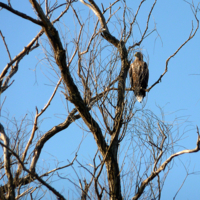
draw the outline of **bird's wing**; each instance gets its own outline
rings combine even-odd
[[[149,70],[146,62],[144,62],[144,72],[143,70],[144,76],[144,81],[145,85],[144,87],[146,90],[147,85],[148,87],[149,74]]]

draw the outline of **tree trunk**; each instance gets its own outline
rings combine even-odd
[[[108,155],[105,163],[106,165],[108,179],[110,195],[110,200],[122,200],[121,190],[120,175],[118,162],[117,157],[118,147],[118,143],[117,143],[112,146],[112,149],[110,149],[110,153]]]

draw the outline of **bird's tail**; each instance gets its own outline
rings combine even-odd
[[[143,99],[144,96],[142,95],[137,95],[136,98],[138,101],[139,102],[141,103]]]

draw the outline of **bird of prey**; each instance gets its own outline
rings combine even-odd
[[[131,86],[138,101],[141,103],[146,94],[145,89],[146,89],[148,85],[149,73],[148,67],[146,62],[143,61],[143,56],[141,52],[136,52],[134,56],[135,56],[135,59],[133,63],[131,63],[129,71],[130,79]]]

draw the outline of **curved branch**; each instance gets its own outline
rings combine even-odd
[[[195,35],[197,31],[199,28],[199,21],[197,17],[196,12],[194,13],[193,11],[197,24],[196,28],[193,34],[193,22],[192,24],[192,28],[189,36],[187,40],[182,44],[181,45],[166,61],[165,71],[163,73],[154,84],[147,89],[145,90],[148,92],[156,85],[161,82],[162,77],[167,73],[168,69],[168,64],[171,58],[172,58],[180,51],[182,47],[188,43]]]
[[[108,27],[107,26],[106,21],[103,15],[100,10],[96,4],[93,0],[87,0],[91,3],[89,4],[84,1],[85,0],[80,0],[80,2],[89,7],[94,13],[98,18],[100,22],[102,30],[103,31],[107,31],[109,33]]]
[[[89,7],[94,13],[97,17],[100,22],[101,25],[102,37],[112,44],[116,47],[118,48],[119,42],[119,40],[115,38],[111,33],[110,35],[109,29],[108,29],[106,21],[102,13],[96,4],[93,0],[87,0],[91,3],[89,4],[84,1],[85,0],[80,0],[80,2],[81,2],[85,5]]]
[[[65,129],[75,120],[80,118],[80,115],[75,115],[75,114],[77,111],[77,109],[73,109],[69,115],[64,122],[54,127],[42,136],[40,140],[37,143],[34,150],[34,153],[30,167],[30,171],[35,171],[36,164],[38,160],[42,149],[45,143],[56,134],[61,131]]]

